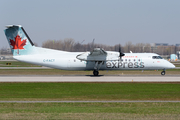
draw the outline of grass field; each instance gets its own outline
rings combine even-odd
[[[65,100],[180,100],[180,83],[0,83],[0,100],[31,100],[60,100],[58,101]],[[103,119],[134,119],[138,120],[151,119],[161,119],[165,120],[174,119],[176,120],[180,118],[180,103],[146,103],[143,102],[139,103],[0,103],[0,119],[88,119],[96,120]]]
[[[68,100],[124,100],[174,100],[172,101],[180,100],[180,83],[0,83],[0,101],[7,101],[20,100],[24,101],[53,100],[57,101]],[[149,119],[154,120],[176,120],[180,119],[180,103],[148,103],[142,102],[140,103],[0,103],[0,119],[30,119],[28,120],[37,119],[67,119],[90,120],[97,120],[108,119],[106,120],[122,119],[145,120]],[[16,69],[17,70],[10,69],[4,70],[0,69],[0,75],[92,75],[92,71],[69,71],[53,69],[39,69],[35,70],[33,69],[24,70]],[[131,70],[131,71],[120,70],[118,71],[100,71],[100,75],[160,75],[161,71],[148,70],[142,71],[137,70],[135,71]],[[35,66],[25,63],[13,62],[10,67],[35,67]],[[166,70],[166,75],[180,75],[180,69]],[[4,67],[6,62],[2,64],[0,61],[0,67]]]
[[[0,100],[180,100],[180,83],[0,83]]]
[[[63,119],[90,120],[100,120],[104,119],[109,120],[115,120],[119,119],[123,120],[127,120],[131,119],[136,120],[150,120],[148,119],[155,120],[178,120],[180,117],[180,103],[25,103],[0,103],[0,119],[30,119],[28,120],[37,119],[60,119],[65,120]]]

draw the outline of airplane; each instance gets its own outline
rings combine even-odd
[[[168,69],[172,69],[176,67],[173,64],[168,61],[164,59],[159,55],[154,53],[123,53],[121,52],[121,48],[119,46],[119,51],[106,51],[102,48],[95,48],[91,51],[83,52],[70,52],[58,50],[48,49],[46,48],[36,47],[27,34],[24,29],[21,25],[8,25],[6,29],[4,31],[13,54],[13,58],[19,61],[53,68],[65,70],[92,70],[94,76],[98,76],[99,74],[99,70],[162,70],[161,75],[165,75],[165,70]]]

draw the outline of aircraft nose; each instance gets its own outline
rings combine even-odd
[[[175,68],[175,66],[176,65],[172,64],[172,68]]]
[[[168,66],[168,68],[173,69],[175,68],[175,65],[171,63],[169,63]]]

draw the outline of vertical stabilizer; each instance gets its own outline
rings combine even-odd
[[[11,50],[13,54],[13,56],[24,55],[32,54],[34,50],[32,49],[34,49],[34,45],[33,43],[25,31],[22,26],[18,25],[7,25],[9,26],[5,26],[8,28],[4,30],[6,37],[10,46]]]

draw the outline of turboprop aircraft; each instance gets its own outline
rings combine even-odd
[[[165,75],[165,70],[168,69],[172,69],[176,67],[171,63],[164,59],[159,55],[154,53],[123,53],[122,54],[120,46],[118,52],[112,51],[106,51],[102,48],[94,48],[92,51],[88,52],[70,52],[57,50],[47,49],[48,48],[35,47],[33,43],[21,25],[8,25],[6,29],[4,31],[13,54],[13,58],[19,61],[38,65],[45,66],[58,69],[69,70],[93,70],[93,74],[94,76],[98,76],[99,74],[99,70],[162,70],[161,75]]]

